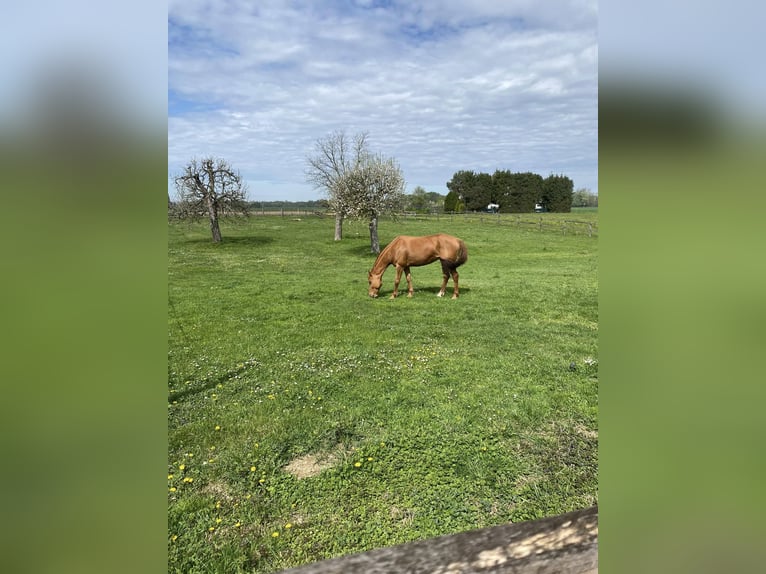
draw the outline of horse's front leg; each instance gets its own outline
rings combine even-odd
[[[394,285],[394,289],[390,299],[395,299],[398,295],[398,288],[402,274],[403,268],[397,265],[396,268],[395,280]]]

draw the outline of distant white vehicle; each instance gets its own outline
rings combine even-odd
[[[536,203],[535,206],[534,211],[537,213],[544,212],[545,210],[542,204]]]
[[[489,203],[486,209],[486,212],[491,213],[496,213],[499,209],[500,205],[495,203]]]

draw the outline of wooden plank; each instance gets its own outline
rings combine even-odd
[[[549,574],[557,573],[576,574],[592,574],[598,572],[598,507],[594,507],[533,521],[503,525],[424,540],[323,561],[283,571],[283,574],[392,574],[396,573],[419,574]]]

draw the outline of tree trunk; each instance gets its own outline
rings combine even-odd
[[[336,213],[335,224],[335,233],[334,240],[339,242],[342,238],[343,215],[339,213]]]
[[[378,222],[377,217],[372,217],[369,223],[370,234],[371,248],[371,252],[376,254],[380,254],[380,248],[377,227]]]
[[[221,242],[222,238],[218,222],[218,218],[216,206],[212,199],[208,195],[207,202],[208,212],[210,220],[210,227],[212,235],[213,242]]]

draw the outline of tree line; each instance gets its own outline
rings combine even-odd
[[[488,205],[495,205],[498,213],[527,213],[535,211],[536,205],[540,205],[544,211],[555,212],[571,212],[573,196],[573,181],[565,175],[551,175],[545,178],[538,174],[530,172],[514,173],[508,170],[497,170],[492,174],[462,170],[455,173],[450,181],[446,184],[449,191],[445,199],[445,211],[453,212],[486,210]]]
[[[405,181],[397,160],[370,151],[367,133],[359,133],[350,137],[340,130],[316,141],[314,154],[306,158],[306,180],[322,191],[326,199],[306,203],[332,211],[335,216],[335,240],[342,240],[343,221],[348,217],[364,219],[369,223],[371,252],[380,253],[377,228],[379,216],[406,210],[421,212],[439,212],[485,211],[490,205],[494,211],[509,213],[530,213],[539,205],[545,211],[570,213],[574,197],[580,204],[593,198],[586,189],[573,193],[573,181],[565,175],[551,175],[546,178],[531,172],[519,173],[497,170],[493,175],[464,170],[456,172],[446,185],[449,191],[446,197],[417,186],[409,196],[404,193]],[[249,209],[269,203],[282,208],[286,202],[253,202],[247,200],[247,187],[239,172],[221,158],[192,159],[174,179],[180,201],[175,203],[168,197],[169,214],[180,218],[208,216],[214,243],[221,241],[219,216],[229,214],[246,216]]]

